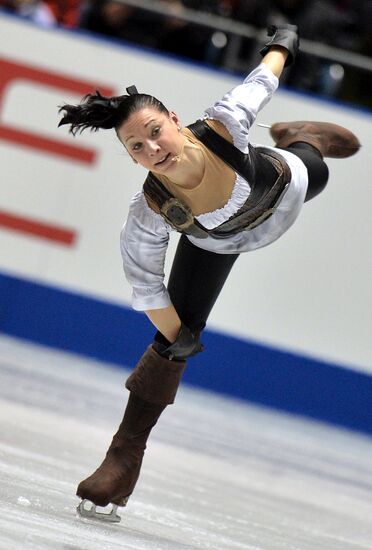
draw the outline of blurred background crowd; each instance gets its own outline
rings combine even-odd
[[[202,24],[182,18],[185,8],[202,12],[228,20],[243,23],[257,29],[263,29],[272,24],[292,23],[298,25],[301,38],[368,57],[372,60],[372,0],[161,0],[162,13],[150,11],[138,6],[133,1],[128,4],[113,0],[0,0],[0,8],[33,20],[42,25],[58,25],[70,28],[78,28],[116,39],[133,43],[240,73],[247,72],[259,62],[257,40],[256,36],[238,36],[231,32]],[[348,63],[345,55],[345,62],[311,54],[306,47],[306,53],[302,51],[295,65],[286,71],[285,84],[290,87],[331,97],[362,106],[372,108],[372,71],[355,67]]]

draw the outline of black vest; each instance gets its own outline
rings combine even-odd
[[[155,204],[160,213],[167,222],[178,231],[199,238],[204,238],[211,236],[218,238],[226,238],[239,232],[249,230],[257,226],[267,219],[272,215],[285,192],[291,179],[291,173],[287,164],[281,156],[269,148],[248,146],[248,154],[243,153],[217,133],[204,121],[199,120],[187,127],[202,143],[249,183],[251,191],[246,201],[240,209],[229,219],[213,229],[207,229],[195,219],[189,207],[170,193],[154,174],[149,172],[143,187],[145,196],[149,203]]]

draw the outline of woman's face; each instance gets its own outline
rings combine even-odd
[[[174,157],[180,153],[185,138],[180,132],[179,120],[177,116],[174,112],[166,113],[160,112],[156,109],[150,107],[146,107],[134,113],[122,124],[117,133],[120,140],[128,151],[132,158],[148,170],[162,174],[166,174],[172,171],[176,164]]]

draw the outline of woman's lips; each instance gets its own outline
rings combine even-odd
[[[169,158],[170,157],[170,153],[168,153],[162,160],[157,162],[156,164],[155,162],[155,166],[159,166],[165,164]]]

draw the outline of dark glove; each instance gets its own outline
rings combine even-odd
[[[277,27],[273,25],[268,28],[268,36],[272,37],[270,41],[268,41],[260,51],[260,54],[264,57],[268,52],[272,46],[279,46],[285,48],[289,53],[286,61],[285,66],[292,64],[297,54],[299,47],[299,38],[297,32],[297,25],[284,24]]]
[[[172,359],[180,361],[184,360],[200,352],[204,349],[199,339],[201,333],[197,332],[193,332],[182,322],[180,330],[174,343],[167,347],[159,342],[154,341],[153,347],[157,353],[166,358],[172,360]]]

